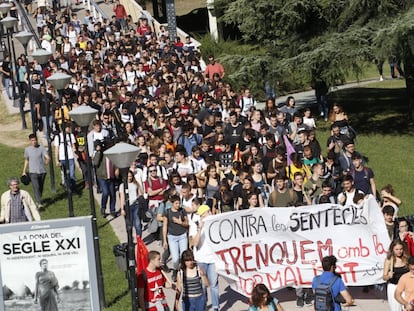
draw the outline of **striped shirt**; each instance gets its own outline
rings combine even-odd
[[[25,214],[21,196],[20,191],[16,192],[18,193],[11,193],[10,198],[10,223],[27,222],[28,220]]]

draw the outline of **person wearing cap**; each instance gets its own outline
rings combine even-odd
[[[22,175],[24,177],[27,173],[27,168],[32,183],[35,199],[37,207],[41,208],[41,203],[43,190],[46,174],[46,166],[49,162],[50,158],[45,148],[41,145],[38,142],[36,134],[33,133],[29,135],[29,139],[32,144],[24,149],[24,163]]]
[[[1,197],[0,223],[15,223],[31,221],[38,221],[41,219],[36,207],[35,203],[32,198],[28,192],[19,188],[19,180],[15,177],[10,177],[7,182],[9,190],[3,193]]]
[[[219,311],[219,294],[218,275],[216,270],[215,263],[214,253],[211,248],[207,243],[205,239],[205,233],[206,235],[204,224],[206,218],[211,214],[210,207],[204,204],[199,206],[196,215],[194,215],[193,222],[190,226],[189,235],[192,239],[194,246],[194,257],[201,270],[206,274],[210,285],[210,297],[213,311]],[[204,288],[205,293],[208,288]]]

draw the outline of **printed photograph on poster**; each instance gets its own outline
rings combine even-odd
[[[46,311],[93,310],[90,279],[90,263],[88,259],[87,235],[84,226],[72,226],[60,228],[51,228],[35,230],[0,233],[0,253],[1,281],[3,289],[3,310],[8,311],[20,310],[31,311]]]

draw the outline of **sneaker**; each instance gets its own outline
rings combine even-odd
[[[313,297],[312,293],[308,292],[305,294],[305,298],[304,301],[306,306],[310,306],[312,305]]]
[[[101,208],[101,213],[102,217],[106,218],[108,215],[107,213],[106,215],[105,209]]]
[[[381,74],[379,81],[384,81],[383,76]]]
[[[302,297],[297,296],[296,302],[296,306],[299,308],[305,307],[304,306],[304,298]]]

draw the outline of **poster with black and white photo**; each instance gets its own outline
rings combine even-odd
[[[11,311],[17,310],[34,311],[44,310],[57,311],[67,311],[71,310],[92,311],[99,310],[99,302],[95,261],[92,229],[90,216],[27,223],[0,225],[0,280],[3,290],[3,294],[0,298],[0,310]]]

